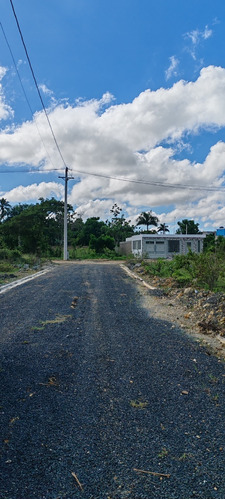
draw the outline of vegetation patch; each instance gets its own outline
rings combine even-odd
[[[51,325],[59,324],[63,323],[73,316],[71,315],[63,315],[57,314],[55,318],[51,320],[49,320],[39,321],[39,326],[33,326],[31,329],[34,331],[40,331],[44,330],[45,326],[50,324]]]
[[[130,404],[133,408],[141,409],[145,409],[148,405],[148,402],[146,401],[136,400],[132,400],[131,399]]]

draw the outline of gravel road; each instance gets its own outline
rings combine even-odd
[[[2,400],[1,405],[2,465],[1,498],[225,498],[224,422],[225,418],[225,363],[208,353],[171,322],[151,317],[151,312],[142,306],[141,293],[135,282],[118,265],[80,262],[55,266],[46,274],[0,295],[1,361],[0,367]]]

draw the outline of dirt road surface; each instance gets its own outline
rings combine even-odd
[[[153,317],[150,309],[143,306],[142,294],[136,282],[118,265],[95,263],[67,263],[52,268],[49,272],[0,295],[1,363],[0,367],[1,385],[1,434],[2,438],[1,465],[1,498],[225,498],[224,452],[225,390],[225,369],[223,361],[211,355],[171,322]]]

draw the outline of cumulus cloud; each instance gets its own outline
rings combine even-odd
[[[46,183],[42,182],[38,184],[35,183],[25,187],[25,186],[20,185],[7,192],[4,192],[4,196],[10,203],[29,202],[35,201],[41,197],[45,198],[58,197],[62,198],[64,190],[62,185],[58,183],[54,182],[50,182]],[[3,193],[0,194],[3,195]]]
[[[214,196],[214,210],[216,223],[222,215],[220,205],[222,197],[221,191],[208,194],[203,190],[204,186],[213,186],[219,189],[224,179],[225,151],[225,142],[217,142],[210,150],[202,164],[185,158],[178,160],[176,156],[176,144],[181,144],[184,138],[205,131],[214,131],[225,126],[225,68],[210,66],[202,69],[197,80],[188,82],[181,80],[169,88],[161,88],[155,91],[148,89],[139,94],[133,101],[126,104],[115,104],[113,96],[107,91],[100,100],[78,101],[73,105],[60,103],[49,111],[49,117],[56,137],[66,163],[75,179],[69,183],[69,202],[86,216],[98,215],[106,219],[114,200],[123,207],[129,217],[133,217],[141,211],[141,207],[157,210],[160,216],[161,206],[168,206],[167,222],[174,220],[178,211],[186,216],[195,212],[194,218],[200,217],[206,224],[206,203],[203,210],[201,199],[209,200]],[[35,114],[34,119],[19,126],[3,129],[0,135],[0,162],[8,165],[23,164],[40,167],[44,170],[63,167],[62,161],[56,148],[43,111]],[[10,201],[26,201],[37,197],[62,196],[63,183],[42,183],[25,187],[20,186],[3,195]],[[43,139],[41,144],[37,126]],[[209,217],[211,209],[210,204],[207,212]]]

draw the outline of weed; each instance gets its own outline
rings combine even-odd
[[[147,407],[148,406],[148,402],[146,401],[135,400],[131,400],[130,403],[130,405],[134,408],[143,409]]]
[[[166,455],[167,457],[169,453],[169,449],[168,451],[164,446],[161,451],[158,453],[158,457],[162,459],[166,457]]]
[[[68,319],[71,318],[71,315],[63,315],[57,314],[55,318],[56,319],[41,321],[39,321],[39,325],[41,326],[34,326],[30,328],[34,331],[40,331],[44,330],[45,326],[49,324],[59,324],[64,322]]]
[[[209,376],[210,379],[212,383],[217,383],[218,382],[218,378],[210,373]]]
[[[180,461],[184,461],[188,459],[193,457],[193,454],[189,453],[185,453],[185,452],[177,459]]]

